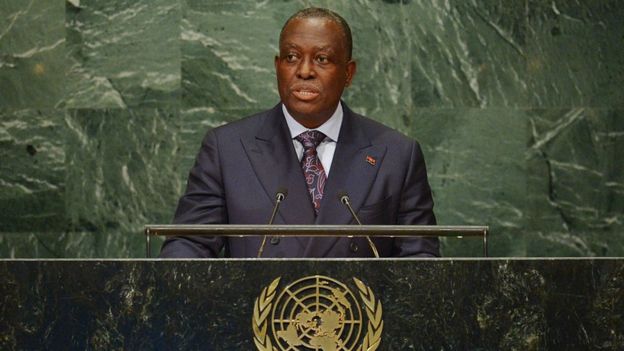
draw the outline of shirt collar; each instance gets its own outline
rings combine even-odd
[[[328,139],[337,142],[343,118],[343,110],[340,100],[336,109],[330,118],[320,126],[311,130],[317,130],[326,135]],[[282,110],[284,115],[290,132],[293,139],[300,134],[310,129],[307,128],[295,120],[286,108],[284,104],[282,104]]]

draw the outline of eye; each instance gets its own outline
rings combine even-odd
[[[288,53],[285,57],[287,62],[291,63],[296,61],[297,59],[297,55],[293,53]]]
[[[318,55],[316,59],[320,64],[324,64],[329,63],[329,58],[327,56],[323,55]]]

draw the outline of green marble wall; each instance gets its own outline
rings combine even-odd
[[[291,1],[51,0],[41,1],[1,0],[0,5],[0,257],[138,257],[143,255],[142,224],[169,222],[203,134],[209,128],[270,107],[278,101],[273,66],[279,29],[289,14],[306,5],[328,6],[342,14],[352,25],[359,71],[344,100],[354,109],[413,136],[423,144],[440,224],[487,224],[492,228],[491,253],[498,256],[624,256],[624,167],[617,150],[624,150],[624,6],[619,0],[515,0]],[[442,244],[446,256],[479,256],[481,250],[479,241],[449,239]]]

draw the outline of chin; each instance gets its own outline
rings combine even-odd
[[[295,117],[302,117],[308,119],[313,119],[322,113],[314,106],[312,106],[308,103],[302,102],[297,102],[286,105],[289,112]]]

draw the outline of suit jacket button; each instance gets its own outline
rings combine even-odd
[[[272,245],[276,245],[278,244],[280,240],[279,237],[273,236],[275,237],[271,237],[270,242]]]
[[[353,242],[351,242],[350,245],[350,250],[355,253],[356,252],[357,252],[359,248],[357,244]]]

